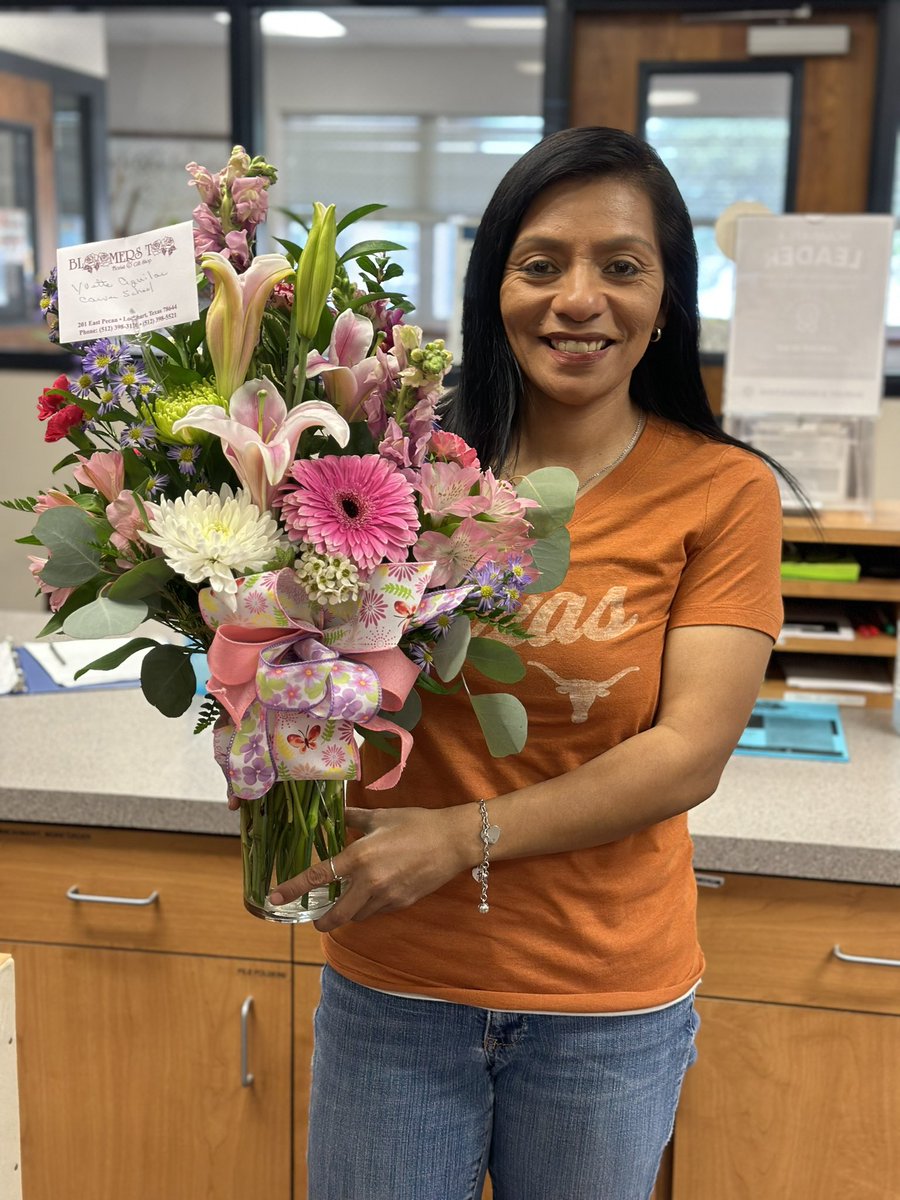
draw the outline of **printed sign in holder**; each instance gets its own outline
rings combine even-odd
[[[735,302],[725,369],[724,406],[728,431],[774,456],[794,473],[814,502],[824,509],[869,509],[872,502],[874,431],[883,391],[884,315],[889,280],[893,218],[879,215],[742,215],[734,222]],[[786,508],[797,503],[785,485],[781,492]]]

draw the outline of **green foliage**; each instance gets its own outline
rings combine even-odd
[[[141,562],[118,577],[107,590],[106,594],[110,599],[127,604],[159,593],[170,579],[175,575],[164,559],[155,557]]]
[[[518,496],[537,501],[540,507],[528,509],[527,516],[537,538],[544,538],[569,521],[573,514],[578,484],[577,476],[567,468],[550,467],[539,469],[529,474],[516,486]]]
[[[33,512],[37,503],[37,498],[33,497],[27,497],[15,499],[6,499],[0,500],[0,506],[17,511],[28,512]]]
[[[515,683],[522,679],[526,672],[525,665],[514,649],[494,639],[483,637],[473,637],[470,642],[465,660],[487,677],[502,683]]]
[[[570,556],[570,536],[566,526],[561,526],[549,535],[538,540],[530,550],[536,567],[539,573],[533,581],[522,590],[526,594],[542,594],[553,590],[562,584],[568,571]]]
[[[89,603],[83,605],[66,617],[62,630],[71,637],[89,639],[111,636],[120,637],[132,632],[148,618],[148,607],[143,601],[137,600],[126,604],[101,596]]]
[[[190,648],[164,644],[151,649],[143,660],[141,672],[141,685],[146,699],[164,715],[170,717],[180,716],[190,707],[196,688],[196,678],[190,656]]]
[[[110,652],[78,670],[73,678],[77,679],[83,674],[91,670],[112,670],[137,652],[158,645],[156,641],[149,638],[143,637],[133,639],[124,646]]]
[[[46,510],[40,515],[33,531],[34,535],[48,550],[50,558],[42,572],[43,581],[53,587],[66,587],[78,585],[90,579],[100,571],[100,554],[94,544],[97,531],[96,523],[79,508],[74,506],[61,506]]]
[[[462,614],[454,620],[447,632],[434,646],[433,652],[435,667],[440,678],[446,682],[456,677],[460,671],[466,658],[471,636],[471,629],[468,617]]]
[[[358,207],[347,214],[336,224],[336,231],[338,234],[351,224],[374,212],[385,209],[388,206],[378,203],[371,203]]]
[[[196,735],[201,733],[211,726],[215,724],[223,710],[215,698],[211,697],[207,697],[202,704],[200,710],[193,732]]]
[[[519,700],[509,694],[469,695],[491,756],[498,758],[520,753],[527,739],[528,722],[526,710]]]
[[[384,253],[390,251],[404,251],[406,247],[398,243],[385,240],[366,240],[355,244],[340,256],[340,262],[345,263],[361,257],[377,253]]]
[[[409,731],[415,728],[422,716],[422,700],[416,689],[411,689],[401,709],[395,712],[382,711],[379,715]]]

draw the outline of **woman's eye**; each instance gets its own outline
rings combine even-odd
[[[548,260],[533,260],[523,265],[522,270],[524,274],[540,277],[546,276],[552,274],[554,270],[553,264]]]
[[[628,260],[616,260],[609,264],[607,270],[613,274],[624,278],[636,276],[639,272],[639,267],[634,263]]]

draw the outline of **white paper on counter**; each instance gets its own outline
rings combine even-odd
[[[57,251],[57,266],[59,306],[59,338],[62,343],[75,343],[123,334],[135,335],[195,320],[199,313],[192,222],[188,221],[137,235],[63,248]]]
[[[100,639],[24,643],[23,647],[50,676],[57,685],[67,688],[74,688],[107,683],[139,681],[142,661],[149,648],[135,653],[117,667],[107,671],[92,670],[75,679],[76,671],[97,659],[127,644],[133,638],[106,638]]]

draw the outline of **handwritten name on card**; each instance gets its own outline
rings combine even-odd
[[[57,251],[60,342],[74,343],[123,334],[139,334],[195,320],[199,312],[191,221],[147,232],[149,233],[64,248]]]

